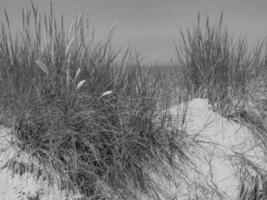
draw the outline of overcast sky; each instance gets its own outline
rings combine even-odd
[[[125,48],[129,45],[133,48],[139,50],[150,60],[167,61],[174,51],[173,41],[178,41],[180,31],[192,26],[197,23],[197,15],[199,12],[204,19],[207,16],[217,22],[223,10],[224,16],[224,23],[233,34],[237,35],[241,34],[246,36],[252,42],[262,40],[267,34],[267,0],[53,0],[54,8],[57,13],[62,13],[68,25],[80,12],[88,14],[92,26],[95,27],[97,38],[102,39],[114,23],[117,24],[113,42],[116,46]],[[17,25],[20,19],[20,15],[21,8],[24,8],[30,0],[0,0],[1,15],[1,22],[3,18],[3,8],[5,8],[9,14],[13,25]],[[33,0],[43,12],[48,11],[49,5],[49,0]]]

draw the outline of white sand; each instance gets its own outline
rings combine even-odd
[[[8,164],[11,160],[19,162],[29,166],[35,166],[38,170],[38,162],[34,161],[34,159],[29,157],[26,153],[20,151],[16,146],[12,145],[12,138],[9,132],[10,130],[0,126],[0,138],[1,136],[0,145],[0,200],[27,200],[31,199],[42,200],[73,200],[77,198],[72,193],[65,191],[60,191],[57,184],[47,186],[49,184],[41,177],[37,178],[37,173],[34,167],[31,171],[27,171],[20,176],[20,175],[16,173],[12,173],[12,171]],[[14,165],[14,170],[19,169],[18,164]]]
[[[226,119],[211,110],[207,100],[205,99],[195,99],[187,104],[173,107],[169,110],[171,115],[173,116],[173,122],[172,126],[181,129],[180,120],[183,110],[187,110],[185,121],[186,123],[184,129],[191,137],[191,142],[201,146],[203,148],[192,148],[192,159],[194,162],[196,167],[188,168],[188,172],[190,176],[190,182],[181,184],[181,188],[177,189],[172,186],[167,189],[170,195],[174,199],[189,199],[198,196],[198,199],[237,199],[239,188],[239,171],[247,169],[253,176],[253,170],[248,165],[242,165],[242,156],[256,166],[266,170],[267,168],[267,163],[264,154],[255,142],[251,134],[248,129]]]
[[[188,173],[190,176],[190,182],[177,181],[182,185],[179,188],[168,185],[168,180],[163,180],[154,174],[151,175],[156,179],[159,180],[168,195],[168,199],[189,199],[198,196],[198,199],[237,199],[238,187],[239,186],[238,173],[242,168],[240,156],[241,154],[252,163],[267,170],[267,164],[264,159],[264,154],[257,146],[247,129],[234,122],[228,121],[219,115],[213,112],[209,107],[207,100],[203,99],[195,99],[189,102],[186,117],[186,123],[185,130],[191,137],[191,142],[203,147],[201,148],[192,148],[192,158],[195,163],[195,167],[188,167]],[[66,192],[59,190],[56,185],[48,187],[45,181],[36,180],[36,176],[32,173],[26,173],[21,177],[18,175],[12,176],[12,172],[5,165],[10,158],[20,160],[26,163],[33,163],[33,159],[29,158],[25,153],[20,153],[18,149],[8,143],[12,140],[7,128],[0,128],[0,134],[1,138],[0,145],[0,200],[28,200],[28,197],[35,197],[38,193],[41,200],[55,200],[76,199],[73,197],[66,198]],[[184,105],[170,108],[170,112],[173,117],[173,122],[172,126],[181,128],[178,122],[181,111]],[[140,199],[147,199],[140,196]]]

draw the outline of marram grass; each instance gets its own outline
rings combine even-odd
[[[178,181],[172,178],[173,169],[178,170],[181,177],[185,175],[183,169],[184,164],[188,159],[182,143],[184,135],[177,131],[166,130],[164,126],[169,119],[161,114],[158,109],[159,105],[169,105],[168,93],[163,90],[171,85],[163,73],[154,73],[152,68],[142,66],[139,59],[127,51],[123,54],[112,49],[111,44],[112,31],[108,34],[107,41],[102,43],[96,43],[88,37],[87,21],[81,15],[74,23],[67,35],[65,29],[63,19],[58,23],[53,14],[52,4],[49,15],[42,15],[33,3],[30,8],[22,11],[22,29],[15,37],[11,34],[8,16],[6,12],[6,25],[2,25],[0,37],[0,102],[1,112],[13,119],[9,124],[14,127],[13,133],[16,137],[20,148],[39,160],[48,170],[58,173],[62,187],[70,189],[78,189],[87,199],[106,199],[110,198],[125,199],[137,199],[136,190],[153,198],[157,198],[161,192],[155,182],[149,177],[149,171],[157,172],[171,181]]]
[[[175,170],[181,178],[186,178],[185,168],[189,165],[187,147],[183,141],[187,135],[182,132],[165,128],[171,120],[166,111],[171,105],[197,97],[208,98],[214,109],[226,117],[247,126],[262,144],[262,148],[266,148],[266,79],[266,55],[264,43],[259,44],[256,48],[250,51],[246,39],[234,40],[222,25],[222,19],[218,25],[211,25],[208,19],[204,28],[200,24],[200,16],[197,27],[191,31],[183,32],[181,44],[176,44],[177,60],[174,66],[143,66],[139,58],[128,50],[124,52],[114,50],[111,45],[114,26],[108,34],[105,42],[95,43],[88,27],[88,20],[81,15],[77,18],[68,31],[65,29],[63,17],[59,21],[54,17],[52,3],[49,15],[42,15],[34,4],[22,11],[22,28],[18,34],[13,35],[7,12],[1,28],[0,39],[0,116],[5,116],[6,125],[12,126],[20,148],[36,158],[49,170],[54,171],[59,177],[62,187],[79,191],[88,199],[138,199],[137,192],[157,200],[164,192],[149,175],[149,171],[158,173],[170,181],[177,182],[172,175]],[[241,182],[240,199],[264,199],[265,192],[259,188],[266,183],[257,177],[251,179],[249,187]]]

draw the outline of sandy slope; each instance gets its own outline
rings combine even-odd
[[[263,153],[256,145],[248,130],[236,123],[228,121],[212,111],[209,107],[207,100],[203,99],[195,99],[189,102],[186,117],[186,123],[185,130],[190,136],[191,143],[198,144],[191,151],[194,167],[188,167],[188,173],[191,181],[186,182],[182,180],[177,180],[180,184],[179,188],[169,184],[168,180],[164,180],[154,174],[151,175],[161,183],[164,190],[166,191],[168,199],[189,199],[198,196],[198,199],[236,199],[238,190],[240,176],[238,172],[245,169],[252,172],[248,166],[242,164],[242,158],[246,158],[254,164],[267,170],[267,162],[265,162]],[[18,148],[9,144],[12,139],[8,132],[9,130],[2,127],[0,130],[0,199],[5,200],[29,199],[29,197],[36,197],[39,195],[40,199],[47,200],[76,199],[74,198],[67,198],[66,192],[59,190],[56,185],[48,187],[46,181],[37,178],[33,171],[25,173],[21,176],[17,175],[13,176],[11,171],[6,164],[10,158],[27,163],[33,163],[37,166],[39,165],[24,153],[19,152]],[[171,107],[170,112],[173,117],[173,122],[172,126],[179,127],[178,123],[180,114],[185,105],[181,105],[176,107]],[[141,195],[139,199],[147,199]]]
[[[38,175],[38,170],[40,167],[36,161],[23,152],[22,152],[14,145],[11,144],[13,139],[10,133],[9,134],[10,130],[0,126],[0,138],[1,136],[0,145],[0,200],[69,200],[76,199],[74,195],[69,192],[64,191],[60,191],[56,184],[48,186],[47,182],[42,176]],[[26,168],[20,166],[21,162]],[[12,165],[13,170],[14,171],[10,170]],[[18,173],[14,173],[15,170]],[[21,175],[18,174],[21,173]]]
[[[247,128],[241,126],[235,122],[229,121],[211,110],[206,99],[194,99],[186,105],[182,105],[170,108],[170,112],[173,117],[173,126],[179,126],[179,117],[185,107],[187,107],[185,131],[191,136],[192,142],[197,144],[196,148],[192,148],[192,159],[194,162],[196,167],[187,170],[191,178],[190,183],[183,184],[185,189],[175,193],[178,200],[184,195],[186,200],[189,194],[192,197],[198,196],[198,198],[208,199],[237,199],[239,188],[239,178],[247,178],[241,176],[240,172],[247,170],[248,173],[255,174],[255,172],[252,167],[244,163],[244,158],[252,164],[266,170],[267,168],[267,163],[264,154],[258,146]],[[175,188],[169,188],[170,191],[175,191]],[[184,194],[180,192],[184,190]]]

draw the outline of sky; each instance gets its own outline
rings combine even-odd
[[[63,15],[67,26],[81,13],[88,15],[91,26],[95,29],[96,40],[104,40],[113,24],[116,23],[116,26],[113,39],[113,43],[116,48],[125,48],[129,47],[138,51],[149,61],[167,62],[171,57],[175,55],[174,48],[174,42],[179,44],[180,36],[180,31],[186,31],[187,28],[191,28],[197,24],[197,16],[199,12],[203,20],[208,16],[213,22],[218,22],[222,11],[223,13],[223,23],[233,35],[240,36],[238,35],[246,36],[249,41],[253,43],[260,41],[267,35],[267,0],[52,0],[55,12]],[[10,20],[13,26],[18,26],[21,21],[20,17],[21,9],[29,5],[30,0],[0,0],[0,21],[4,21],[3,9],[6,9],[11,19]],[[32,0],[39,8],[43,12],[48,12],[49,8],[49,0]]]

